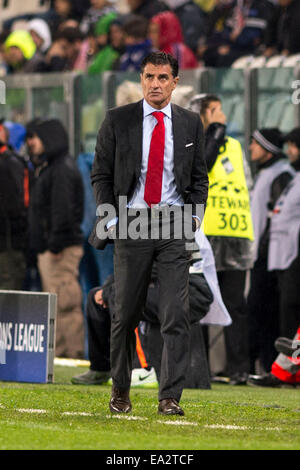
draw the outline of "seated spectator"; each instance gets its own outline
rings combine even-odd
[[[60,71],[69,71],[82,70],[83,66],[78,66],[84,40],[83,36],[79,28],[65,28],[56,35],[55,39],[46,56],[46,64],[45,71],[49,72]]]
[[[82,16],[84,9],[86,6],[86,1],[80,0],[54,0],[52,8],[48,11],[44,13],[40,13],[37,17],[44,20],[48,25],[51,31],[52,37],[56,34],[59,28],[60,24],[68,20],[74,20],[79,21]],[[35,19],[36,17],[35,15],[30,15],[27,20]]]
[[[288,338],[280,337],[275,342],[275,347],[280,354],[277,357],[273,364],[270,372],[260,376],[255,375],[249,376],[248,384],[253,386],[270,387],[285,387],[288,385],[300,385],[300,327],[293,341]]]
[[[162,51],[163,52],[172,54],[177,59],[181,70],[187,69],[198,68],[198,63],[194,54],[184,43],[182,29],[179,20],[175,14],[170,11],[166,11],[154,16],[150,21],[149,30],[149,36],[152,42],[153,47]]]
[[[120,23],[116,20],[117,14],[113,12],[105,16],[100,19],[95,28],[96,44],[98,51],[95,55],[91,64],[89,67],[88,72],[90,74],[96,74],[105,71],[114,69],[114,65],[124,50],[123,44],[114,38],[112,41],[111,33],[111,29],[113,25],[119,27]]]
[[[149,20],[150,19],[155,15],[163,11],[165,11],[169,9],[165,3],[164,1],[158,0],[127,0],[128,5],[131,13],[135,14],[136,15],[140,15],[148,19]]]
[[[272,14],[274,8],[272,4],[269,0],[242,0],[240,3],[235,0],[219,0],[214,9],[210,14],[205,33],[200,41],[198,51],[198,57],[203,60],[206,66],[219,67],[230,67],[234,61],[245,55],[254,54],[263,41],[267,23]]]
[[[82,20],[80,26],[81,31],[86,34],[90,31],[91,27],[95,26],[97,22],[101,19],[101,17],[105,16],[111,13],[116,13],[116,9],[113,7],[117,0],[90,0],[91,6]]]
[[[190,0],[164,0],[169,7],[176,15],[179,19],[181,24],[182,29],[184,38],[184,42],[195,54],[197,51],[198,41],[200,37],[204,27],[205,15],[203,11],[194,1]]]
[[[47,52],[51,45],[52,41],[51,32],[49,27],[45,21],[41,19],[37,18],[28,22],[27,28],[31,35],[36,45],[38,51],[44,54]]]
[[[4,58],[8,66],[8,73],[38,73],[44,70],[44,59],[42,54],[38,52],[35,44],[29,32],[24,30],[17,30],[9,35],[5,42],[5,47]]]
[[[299,34],[300,28],[300,4],[298,0],[278,0],[278,5],[276,5],[274,13],[268,23],[266,34],[265,47],[266,45],[265,55],[268,57],[279,53],[286,56],[294,54],[300,53],[300,38]]]
[[[140,66],[143,60],[153,49],[151,41],[147,38],[148,30],[148,21],[144,17],[137,15],[130,15],[123,25],[125,46],[126,46],[125,53],[121,56],[118,70],[130,72],[140,71]]]

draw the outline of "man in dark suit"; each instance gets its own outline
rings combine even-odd
[[[204,143],[203,130],[199,115],[170,104],[172,93],[178,82],[178,62],[171,55],[155,51],[143,61],[141,68],[141,79],[144,101],[109,110],[98,134],[95,158],[91,177],[99,213],[103,215],[111,207],[116,216],[102,217],[106,228],[115,240],[115,311],[112,317],[111,334],[111,372],[113,383],[110,411],[119,413],[132,411],[129,394],[132,364],[135,351],[135,330],[141,318],[151,274],[153,261],[156,261],[160,291],[159,312],[162,336],[164,341],[159,394],[159,413],[183,415],[183,411],[179,405],[187,369],[189,349],[189,307],[188,290],[190,253],[187,249],[187,239],[185,235],[178,236],[176,223],[178,218],[187,219],[186,215],[190,214],[190,223],[193,215],[193,232],[200,224],[201,212],[207,200],[208,181],[203,149]],[[168,209],[178,209],[169,218],[170,236],[153,236],[152,229],[155,220],[162,227]],[[138,222],[136,209],[147,221],[146,230],[141,230],[141,237],[131,236],[130,224]],[[125,213],[129,232],[126,237],[121,236]],[[104,245],[95,236],[94,243],[98,248]],[[126,197],[127,204],[121,208],[120,197]],[[101,236],[101,219],[96,234]]]

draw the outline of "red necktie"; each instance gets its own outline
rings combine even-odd
[[[161,201],[162,185],[164,162],[165,136],[164,113],[160,112],[153,112],[152,114],[156,119],[158,121],[153,131],[151,140],[148,163],[145,187],[144,199],[149,206],[157,204]]]

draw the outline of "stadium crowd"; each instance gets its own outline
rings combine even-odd
[[[300,128],[293,129],[285,136],[277,129],[258,129],[253,133],[250,149],[254,181],[239,141],[226,135],[226,120],[220,97],[213,95],[196,95],[189,103],[189,109],[200,114],[204,126],[206,139],[205,150],[210,186],[210,193],[203,229],[213,250],[218,281],[224,303],[232,319],[232,325],[224,328],[227,364],[220,375],[229,377],[230,383],[277,386],[286,383],[295,384],[300,382],[298,363],[288,357],[278,359],[274,343],[278,337],[294,338],[300,326],[300,182]],[[129,13],[120,15],[116,0],[53,0],[50,11],[37,15],[22,15],[3,22],[0,40],[0,75],[76,71],[94,74],[109,70],[139,71],[143,58],[155,49],[170,53],[177,58],[181,70],[204,66],[229,67],[239,58],[247,55],[271,57],[276,54],[287,56],[300,53],[300,6],[298,0],[128,0]],[[84,312],[86,304],[78,278],[85,248],[82,228],[85,206],[84,179],[78,163],[69,155],[68,134],[58,119],[35,119],[23,129],[19,125],[0,121],[0,289],[26,290],[41,289],[58,294],[56,352],[58,356],[84,358]],[[102,297],[102,286],[113,269],[112,259],[113,251],[110,245],[107,250],[109,268],[89,300],[96,306],[107,307]],[[107,355],[95,372],[76,383],[102,383],[110,376]],[[231,207],[242,208],[238,219]],[[247,293],[247,273],[251,273],[250,288]],[[227,207],[223,206],[226,195],[231,197]],[[258,370],[268,374],[261,377],[255,375]]]
[[[181,69],[205,66],[218,67],[229,67],[238,59],[244,56],[263,56],[269,58],[277,54],[284,56],[294,55],[300,53],[299,29],[300,25],[300,7],[297,0],[127,0],[129,13],[119,14],[117,0],[53,0],[51,9],[47,12],[17,16],[3,22],[0,38],[0,74],[33,73],[72,71],[80,71],[92,74],[110,70],[137,71],[142,60],[153,49],[172,53],[178,60]]]

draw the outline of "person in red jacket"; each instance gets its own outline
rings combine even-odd
[[[184,44],[182,28],[178,18],[172,11],[165,11],[154,16],[151,20],[149,26],[149,38],[151,39],[153,46],[163,52],[172,54],[178,61],[180,70],[198,68],[198,63],[196,57],[190,48]]]

